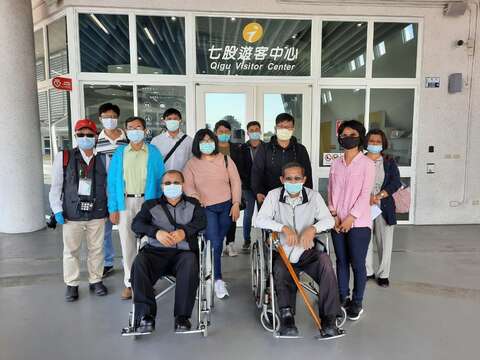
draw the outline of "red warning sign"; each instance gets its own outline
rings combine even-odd
[[[52,79],[52,83],[53,87],[59,90],[70,91],[72,91],[72,79],[64,77],[60,77],[58,76]]]

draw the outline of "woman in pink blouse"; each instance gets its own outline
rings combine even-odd
[[[194,157],[188,161],[183,171],[185,177],[184,190],[187,195],[197,198],[205,209],[207,219],[206,238],[211,241],[214,253],[215,291],[217,297],[221,299],[229,295],[222,277],[221,266],[221,257],[224,239],[233,221],[239,219],[241,196],[241,180],[235,164],[229,156],[219,153],[218,146],[218,140],[215,134],[209,129],[201,129],[196,134],[193,141],[192,150]]]
[[[332,165],[330,169],[328,189],[328,207],[335,220],[335,227],[331,233],[336,256],[336,265],[340,300],[345,309],[350,320],[358,320],[363,312],[362,304],[366,283],[366,267],[365,262],[371,235],[372,222],[371,217],[370,198],[375,176],[375,163],[362,153],[366,130],[360,122],[353,120],[342,122],[338,130],[338,142],[344,150],[344,156],[336,160]],[[349,283],[351,265],[354,277],[354,287],[351,301]]]

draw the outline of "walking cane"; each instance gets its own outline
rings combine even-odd
[[[272,243],[276,248],[284,264],[287,268],[299,291],[306,306],[318,329],[321,330],[321,322],[318,316],[314,310],[307,295],[294,270],[287,256],[283,247],[280,242],[278,237],[278,233],[274,232],[272,234]]]

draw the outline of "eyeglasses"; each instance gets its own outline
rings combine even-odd
[[[285,177],[285,180],[289,182],[294,181],[295,181],[299,182],[303,180],[303,177],[299,176],[291,177],[292,176],[289,176]]]
[[[89,134],[82,133],[78,133],[77,132],[76,137],[80,138],[85,137],[91,138],[95,137],[95,134],[87,133]]]
[[[171,182],[172,181],[167,181],[162,184],[166,186],[174,184],[175,185],[179,185],[183,184],[179,181],[175,181]]]
[[[355,138],[359,138],[359,136],[353,135],[340,134],[342,135],[338,136],[342,139],[344,139],[348,137]]]

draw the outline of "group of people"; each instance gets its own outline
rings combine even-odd
[[[167,109],[163,115],[166,131],[145,143],[146,121],[137,116],[126,119],[124,129],[119,127],[120,108],[109,103],[99,107],[99,120],[104,129],[99,133],[93,120],[85,119],[77,121],[74,128],[77,147],[62,151],[55,156],[49,200],[56,222],[63,225],[63,270],[67,301],[77,301],[80,276],[80,250],[82,239],[86,238],[89,289],[98,296],[105,296],[108,291],[102,279],[113,270],[112,226],[117,224],[121,243],[124,277],[123,300],[133,298],[135,306],[135,325],[139,332],[152,332],[155,326],[156,306],[153,286],[160,277],[170,274],[176,277],[174,318],[176,331],[188,331],[198,283],[197,235],[201,230],[212,244],[214,261],[215,295],[221,299],[230,296],[222,275],[222,253],[232,256],[237,255],[234,245],[237,221],[243,209],[243,251],[248,252],[251,242],[252,216],[257,205],[256,227],[277,232],[295,270],[307,272],[320,286],[318,309],[322,324],[322,336],[328,338],[340,335],[335,320],[342,305],[350,320],[357,320],[363,312],[363,297],[367,279],[376,277],[379,285],[388,286],[394,226],[396,222],[393,195],[401,185],[398,169],[394,160],[384,154],[388,146],[386,135],[380,130],[372,130],[367,134],[362,124],[356,120],[344,121],[338,130],[338,140],[345,154],[333,163],[330,170],[327,205],[319,193],[313,189],[311,162],[307,150],[294,136],[295,120],[290,114],[282,113],[275,118],[275,135],[267,142],[262,141],[261,124],[253,120],[246,125],[248,141],[239,145],[231,141],[232,125],[223,119],[217,122],[213,131],[207,128],[198,130],[193,139],[181,131],[182,115],[177,109]],[[296,288],[284,264],[275,255],[273,264],[279,309],[281,335],[294,335],[298,332],[294,322]],[[313,246],[316,234],[330,229],[336,256],[336,275],[329,257]],[[378,249],[379,267],[375,275],[371,242],[372,232]],[[146,243],[137,255],[136,237],[146,237]],[[381,208],[381,215],[372,220],[372,205]],[[353,272],[354,283],[352,296],[349,288],[350,268]]]

